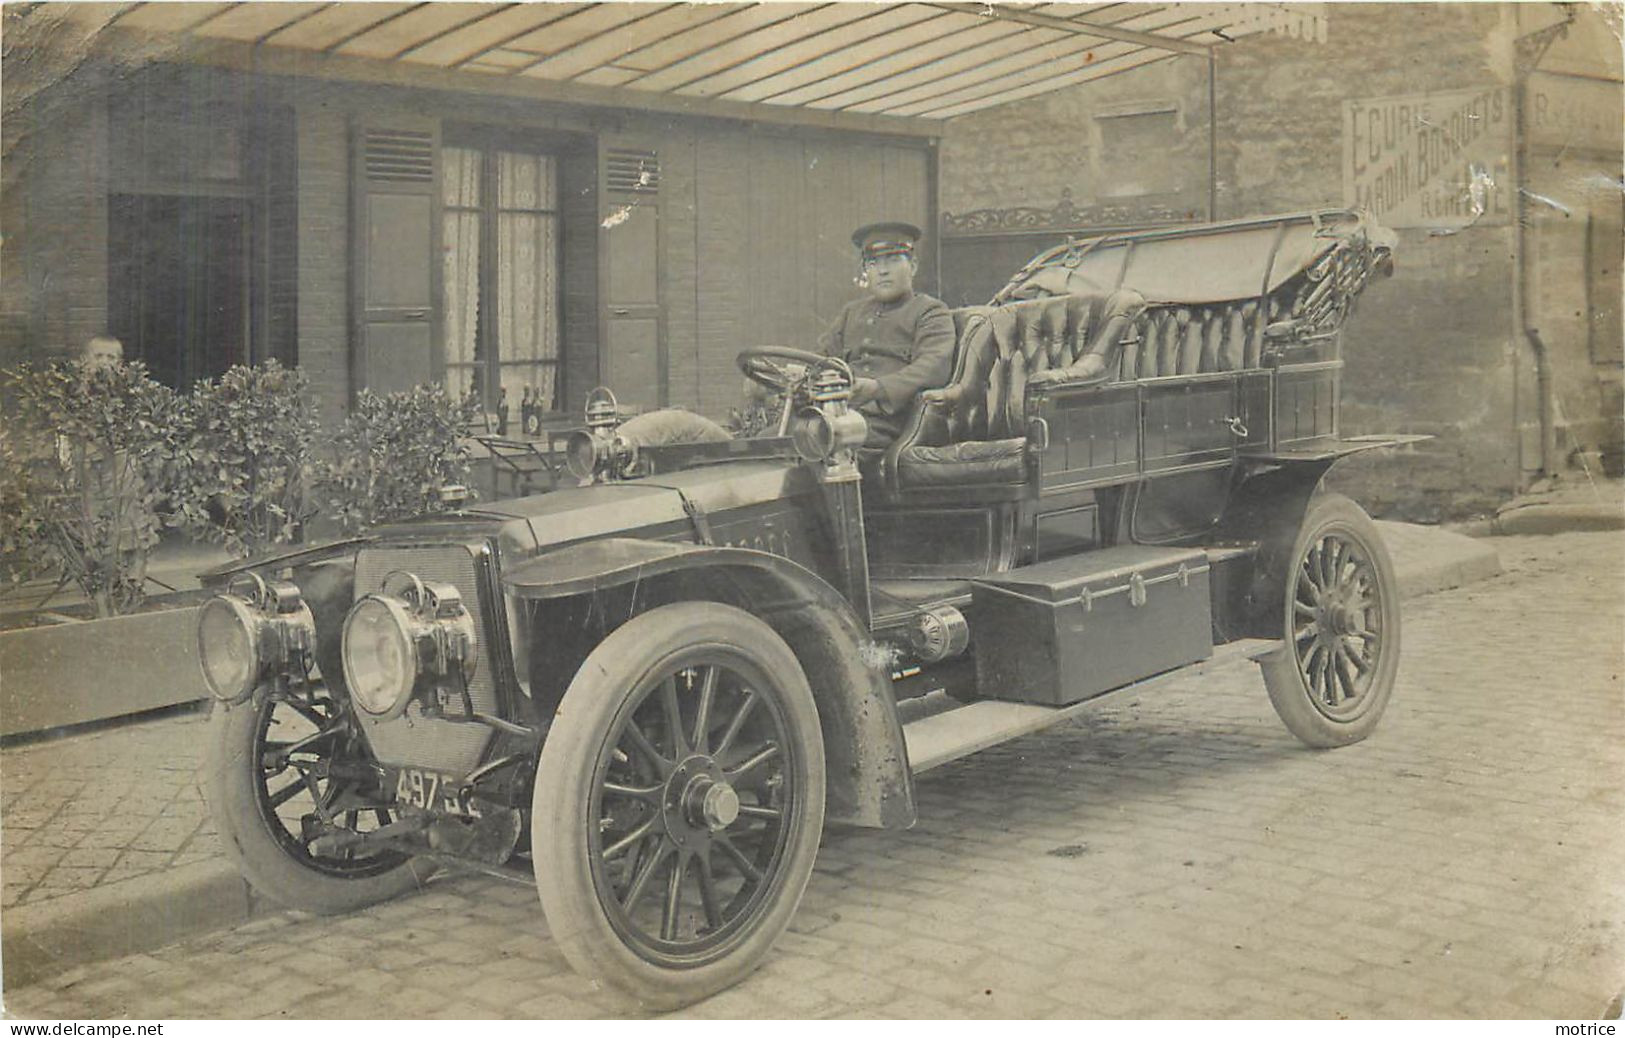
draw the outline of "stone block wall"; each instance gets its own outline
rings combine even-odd
[[[1204,217],[1207,209],[1208,129],[1207,66],[1200,58],[1183,58],[1161,62],[1073,89],[1042,95],[953,119],[941,146],[940,205],[944,212],[961,216],[976,209],[1017,207],[1052,208],[1066,196],[1078,207],[1112,207],[1135,215],[1162,207],[1187,219]],[[1155,145],[1154,153],[1142,153],[1140,145]]]
[[[1216,217],[1221,219],[1345,204],[1345,102],[1454,91],[1483,91],[1500,105],[1495,127],[1473,123],[1493,186],[1484,218],[1401,229],[1394,278],[1370,285],[1345,333],[1344,432],[1420,432],[1437,438],[1398,456],[1375,455],[1338,466],[1339,485],[1385,511],[1423,518],[1480,511],[1519,488],[1539,462],[1533,357],[1514,312],[1517,243],[1512,215],[1514,39],[1563,16],[1556,4],[1328,4],[1325,44],[1264,33],[1217,49],[1214,134]],[[1569,218],[1548,207],[1530,217],[1531,321],[1549,328],[1563,450],[1618,433],[1594,433],[1618,408],[1618,264],[1602,280],[1584,278],[1585,249],[1594,255],[1618,219],[1618,50],[1600,15],[1584,11],[1567,39],[1556,44],[1539,67],[1604,81],[1601,100],[1579,112],[1551,116],[1572,132],[1529,164],[1544,180],[1568,187]],[[1053,203],[1064,186],[1082,206],[1110,197],[1113,186],[1088,180],[1102,174],[1097,140],[1100,117],[1133,105],[1185,112],[1184,138],[1143,159],[1169,164],[1178,195],[1140,197],[1142,210],[1173,198],[1199,218],[1205,216],[1208,166],[1207,61],[1179,57],[1058,93],[952,120],[942,146],[941,195],[946,212]],[[1613,215],[1598,206],[1604,152],[1611,164]],[[948,242],[960,265],[973,270],[974,238]],[[988,238],[980,248],[991,261],[1000,244]],[[1032,252],[1051,242],[1032,239]],[[1394,132],[1428,132],[1421,125]]]

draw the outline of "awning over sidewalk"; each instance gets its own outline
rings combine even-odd
[[[104,51],[139,42],[177,47],[174,57],[220,62],[221,55],[249,53],[256,67],[303,72],[314,59],[331,78],[378,78],[361,71],[382,62],[405,70],[476,77],[549,95],[548,87],[569,88],[561,100],[627,105],[627,90],[641,106],[734,116],[751,107],[890,119],[941,120],[1056,90],[1182,54],[1202,55],[1247,35],[1270,31],[1323,40],[1326,25],[1321,4],[1227,3],[1178,4],[780,3],[152,3],[51,3],[7,5],[7,36],[24,27],[59,30]]]

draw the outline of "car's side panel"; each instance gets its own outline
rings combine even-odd
[[[1028,414],[1039,423],[1036,473],[1044,496],[1080,488],[1129,482],[1139,477],[1229,466],[1241,450],[1266,448],[1271,444],[1272,420],[1269,403],[1274,372],[1260,369],[1162,377],[1094,386],[1056,386],[1029,392]]]

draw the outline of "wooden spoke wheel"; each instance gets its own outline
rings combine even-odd
[[[1334,747],[1362,740],[1375,727],[1391,696],[1399,655],[1400,617],[1397,588],[1391,562],[1374,523],[1356,504],[1341,495],[1323,494],[1312,501],[1293,550],[1286,580],[1283,626],[1286,648],[1263,662],[1263,672],[1274,708],[1292,733],[1312,747]]]
[[[824,752],[812,695],[796,658],[771,628],[741,610],[713,603],[683,603],[652,610],[619,628],[590,655],[565,694],[544,745],[535,786],[532,841],[539,894],[555,938],[576,969],[614,984],[653,1007],[685,1005],[734,983],[756,967],[792,916],[810,875],[821,832],[824,803]]]

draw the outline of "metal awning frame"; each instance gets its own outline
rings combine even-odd
[[[1269,20],[1315,18],[1296,8],[1285,14],[1220,4],[1055,3],[983,4],[935,0],[891,4],[839,3],[604,4],[346,3],[57,3],[8,5],[6,29],[45,26],[36,36],[115,63],[180,62],[323,80],[423,87],[603,108],[841,129],[911,137],[940,137],[949,119],[1182,55],[1205,57],[1211,69],[1228,25],[1240,34],[1283,28]]]

